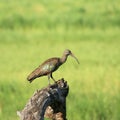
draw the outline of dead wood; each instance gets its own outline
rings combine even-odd
[[[19,111],[17,111],[17,115],[19,116],[21,120],[44,120],[44,118],[48,118],[52,120],[67,120],[66,115],[66,98],[68,94],[69,90],[69,86],[68,86],[66,81],[62,78],[52,85],[48,86],[47,87],[40,90],[37,90],[29,100],[27,104],[25,106],[23,110]]]

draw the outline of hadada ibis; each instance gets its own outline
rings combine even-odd
[[[76,60],[78,63],[79,65],[79,61],[78,60],[70,50],[66,49],[64,52],[62,57],[61,58],[57,57],[51,58],[47,60],[44,62],[39,66],[29,75],[28,75],[27,79],[30,83],[35,79],[42,76],[48,76],[48,80],[50,85],[50,79],[51,77],[54,81],[55,82],[56,82],[52,75],[52,73],[58,69],[62,64],[66,62],[67,58],[69,55],[76,59]]]

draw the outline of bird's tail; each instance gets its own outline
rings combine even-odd
[[[27,79],[30,83],[36,78],[31,77],[31,76],[30,74],[27,78]]]
[[[30,83],[35,79],[41,76],[41,73],[39,68],[36,68],[32,73],[28,75],[27,79]]]
[[[34,70],[32,73],[28,75],[27,79],[31,84],[32,81],[38,77],[35,73]]]

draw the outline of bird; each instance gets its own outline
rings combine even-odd
[[[59,57],[54,57],[49,59],[45,61],[34,70],[33,69],[33,73],[32,71],[28,76],[27,79],[30,83],[37,78],[44,76],[48,76],[48,81],[50,86],[50,79],[51,77],[53,81],[56,82],[56,81],[53,77],[52,73],[58,69],[61,65],[65,63],[69,55],[73,57],[77,62],[79,65],[79,61],[78,60],[74,55],[69,49],[66,49],[63,53],[62,57],[61,58]]]

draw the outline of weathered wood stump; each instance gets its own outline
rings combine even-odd
[[[66,98],[68,94],[69,90],[69,85],[68,87],[66,80],[65,82],[63,78],[62,79],[57,81],[57,82],[52,85],[48,86],[47,87],[40,90],[37,90],[30,99],[22,111],[17,111],[17,115],[19,116],[21,120],[44,120],[44,118],[48,118],[52,120],[67,120],[66,115]]]

